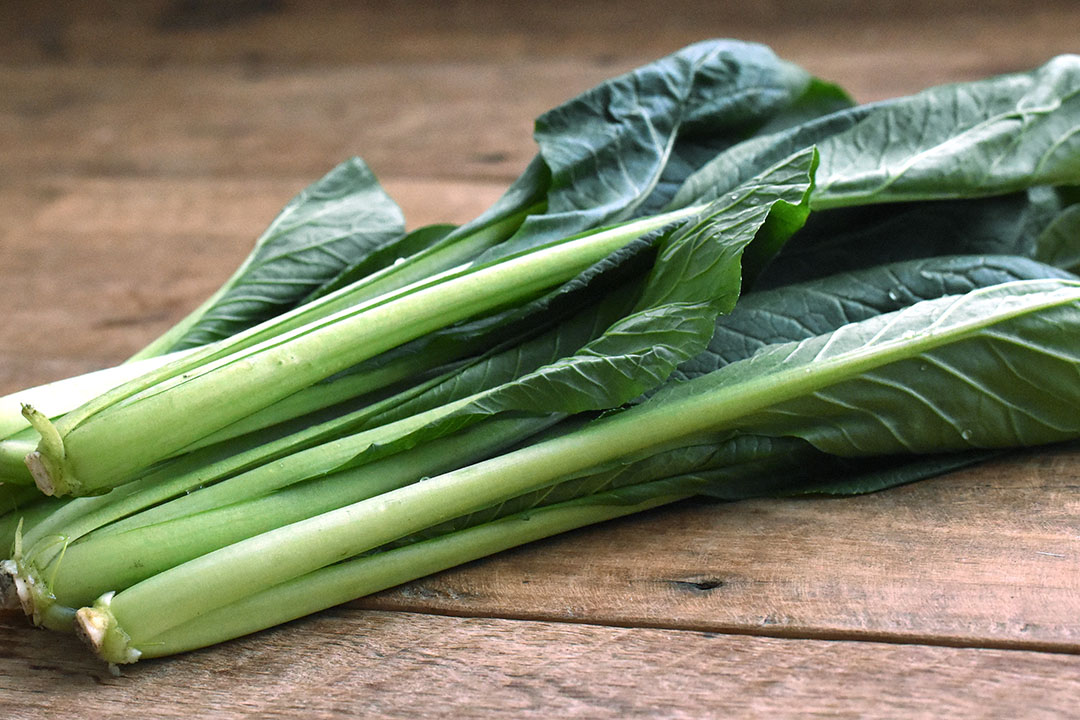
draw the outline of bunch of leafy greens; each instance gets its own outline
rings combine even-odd
[[[758,45],[718,40],[692,46],[595,88],[539,117],[534,135],[540,152],[498,202],[469,224],[405,230],[403,216],[360,159],[345,162],[290,202],[223,288],[173,329],[119,367],[0,399],[0,531],[13,550],[3,567],[3,595],[46,627],[77,630],[106,661],[119,663],[206,646],[541,537],[683,499],[871,491],[945,472],[1009,448],[1080,437],[1080,202],[1080,58],[1060,57],[1033,71],[937,88],[909,97],[864,106]]]

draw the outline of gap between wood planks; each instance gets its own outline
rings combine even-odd
[[[71,638],[53,633],[11,633],[0,618],[0,660],[11,660],[8,673],[0,672],[0,704],[11,718],[152,716],[186,718],[211,714],[215,717],[424,717],[454,714],[460,717],[799,717],[944,717],[1059,718],[1074,704],[1080,659],[1039,653],[864,643],[803,641],[658,630],[457,618],[385,612],[358,613],[341,607],[236,641],[172,658],[144,661],[113,676],[89,653],[71,652]]]
[[[975,642],[961,638],[923,634],[903,634],[878,631],[866,632],[791,627],[755,628],[709,624],[680,624],[676,627],[660,622],[623,623],[598,619],[575,619],[539,613],[478,613],[458,612],[448,609],[439,610],[398,608],[386,611],[376,604],[368,606],[363,599],[347,602],[344,607],[364,612],[369,611],[405,613],[420,616],[486,620],[502,620],[520,622],[539,622],[580,626],[626,629],[643,629],[704,634],[712,636],[744,637],[832,642],[853,642],[911,646],[1032,652],[1065,655],[1080,655],[1080,644],[1063,642],[1000,640],[985,638]]]

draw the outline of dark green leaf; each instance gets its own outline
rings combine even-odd
[[[769,121],[794,122],[816,111],[827,112],[849,102],[840,90],[816,80],[799,68],[780,59],[764,46],[728,40],[698,43],[651,64],[611,80],[538,118],[535,135],[542,159],[552,174],[546,213],[530,216],[515,236],[497,251],[500,256],[593,228],[634,217],[663,205],[686,174],[721,150],[754,134]]]
[[[1017,280],[1049,278],[1076,279],[1071,274],[1029,259],[1012,256],[950,256],[895,263],[745,295],[730,314],[718,318],[715,333],[706,350],[680,366],[672,379],[686,379],[711,372],[727,364],[747,358],[767,345],[803,340],[834,331],[847,324],[904,308],[917,302],[949,295],[962,295],[975,289]]]
[[[668,208],[684,207],[715,200],[750,178],[784,159],[836,134],[850,129],[877,109],[884,107],[886,102],[841,109],[827,115],[808,120],[804,123],[768,134],[759,135],[738,144],[716,155],[692,174],[687,176],[669,203]]]
[[[629,461],[531,494],[537,505],[569,499],[575,493],[599,492],[664,478],[698,478],[704,483],[699,492],[712,499],[730,501],[764,497],[793,496],[811,494],[852,495],[873,492],[935,476],[982,461],[994,453],[984,451],[916,456],[891,456],[880,458],[846,458],[821,452],[801,438],[737,434],[666,451],[642,459]],[[514,508],[527,502],[523,496],[507,504]]]
[[[291,201],[258,240],[251,255],[218,292],[199,312],[199,316],[172,348],[179,349],[202,345],[224,338],[293,307],[321,285],[336,276],[359,257],[375,253],[404,234],[404,220],[398,207],[381,188],[364,162],[354,157],[338,166]]]
[[[1063,280],[1017,281],[919,303],[897,312],[880,315],[804,341],[766,347],[751,357],[690,381],[668,387],[640,407],[682,401],[691,396],[715,409],[714,426],[761,434],[798,436],[831,454],[851,456],[939,452],[1029,445],[1070,439],[1080,433],[1080,382],[1080,353],[1073,339],[1080,326],[1080,283]]]
[[[838,458],[831,456],[835,461],[846,465],[829,479],[819,478],[798,487],[781,490],[779,494],[792,496],[812,494],[840,496],[866,494],[949,473],[982,462],[999,455],[1001,451],[981,450],[954,453],[877,458]]]
[[[1014,192],[1036,185],[1077,184],[1080,175],[1080,56],[1061,56],[1035,70],[978,81],[935,87],[877,110],[850,130],[820,142],[821,162],[812,204],[815,209],[883,202],[976,197]]]
[[[1080,204],[1067,207],[1036,239],[1034,253],[1035,257],[1049,264],[1060,267],[1075,273],[1080,272]]]
[[[814,212],[801,232],[797,233],[755,282],[755,289],[765,289],[894,262],[945,255],[1034,255],[1037,238],[1060,214],[1060,208],[1043,194],[1044,188],[1035,188],[1030,192],[980,199],[874,205]]]
[[[809,212],[807,201],[812,187],[817,155],[813,148],[796,154],[713,202],[695,219],[688,222],[662,242],[659,255],[639,305],[645,307],[669,303],[696,302],[707,297],[719,312],[729,312],[733,308],[741,290],[743,276],[755,274],[805,221]]]

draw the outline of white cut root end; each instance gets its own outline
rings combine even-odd
[[[140,658],[142,652],[130,646],[128,636],[118,627],[109,607],[114,592],[103,594],[92,607],[81,607],[75,614],[74,632],[76,636],[90,647],[97,656],[111,665],[133,663]]]
[[[30,585],[20,572],[15,561],[9,559],[0,563],[0,593],[2,597],[3,607],[11,609],[21,606],[26,616],[33,616],[35,607],[33,594]]]
[[[47,496],[52,496],[58,493],[65,494],[70,492],[66,479],[62,477],[66,451],[63,440],[56,427],[47,416],[26,404],[22,404],[22,413],[24,417],[41,437],[37,450],[26,455],[24,461],[39,489]]]
[[[17,574],[17,567],[14,561],[9,559],[0,563],[0,609],[18,609],[22,604],[19,587],[20,581]]]
[[[93,608],[85,607],[79,609],[76,613],[75,633],[78,638],[90,646],[95,653],[100,656],[103,651],[106,633],[110,621],[105,614]]]
[[[40,453],[36,451],[30,453],[25,457],[24,461],[31,474],[36,485],[42,493],[48,496],[53,496],[56,489],[49,472]]]

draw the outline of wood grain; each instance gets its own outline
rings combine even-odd
[[[896,718],[1058,718],[1080,692],[1080,657],[1012,651],[740,637],[664,629],[629,629],[555,623],[456,618],[337,609],[254,636],[186,656],[125,667],[116,678],[63,635],[28,633],[0,624],[0,700],[10,720],[81,717],[90,703],[95,719],[130,718],[134,712],[160,718],[416,717],[615,718],[807,717]]]
[[[607,76],[611,70],[597,65],[582,69],[572,62],[542,64],[537,61],[512,65],[401,64],[286,71],[252,76],[239,69],[173,68],[147,71],[139,68],[87,67],[0,68],[0,140],[6,148],[2,162],[5,178],[63,174],[103,176],[317,177],[348,156],[363,155],[379,176],[510,180],[536,152],[530,137],[533,117]]]
[[[970,68],[1044,57],[1049,53],[1075,50],[1076,6],[1071,0],[985,0],[975,5],[965,0],[887,0],[871,3],[854,0],[815,0],[811,2],[706,3],[699,0],[671,0],[660,7],[647,0],[586,0],[512,4],[480,0],[365,2],[342,0],[297,3],[284,0],[150,0],[138,3],[96,1],[70,6],[62,0],[8,0],[8,11],[0,16],[0,32],[9,39],[0,49],[0,61],[10,64],[73,63],[146,66],[239,64],[252,69],[279,66],[303,67],[403,61],[443,63],[482,59],[502,63],[523,58],[617,61],[630,56],[640,61],[707,37],[736,37],[770,44],[800,62],[829,62],[858,72],[856,60],[871,60],[872,67],[891,68],[894,79],[921,77],[950,62]]]
[[[852,32],[846,26],[854,4],[833,2],[831,12],[798,13],[776,33],[740,33],[707,3],[689,3],[685,13],[670,12],[672,27],[657,31],[648,4],[615,13],[608,2],[555,12],[545,4],[527,11],[478,11],[473,4],[433,4],[393,14],[357,5],[316,5],[316,10],[279,9],[172,30],[162,19],[184,3],[115,6],[91,3],[88,11],[51,15],[8,28],[7,66],[0,66],[0,178],[22,178],[43,174],[170,176],[316,177],[350,154],[363,155],[380,175],[511,180],[535,152],[529,137],[533,117],[603,79],[700,39],[718,34],[768,42],[778,53],[843,86],[863,101],[913,92],[928,85],[1033,67],[1055,54],[1075,49],[1075,5],[1053,2],[1012,13],[973,13],[958,3],[938,16],[891,6],[869,19],[871,32]],[[44,52],[32,29],[62,20],[63,62],[27,64]],[[271,59],[250,62],[249,44],[272,53]],[[321,62],[308,64],[289,50],[311,53],[317,47]],[[774,17],[750,14],[739,21],[777,25]],[[189,3],[193,17],[212,12],[200,3]],[[320,30],[318,44],[306,41]],[[39,13],[26,3],[23,14]]]

